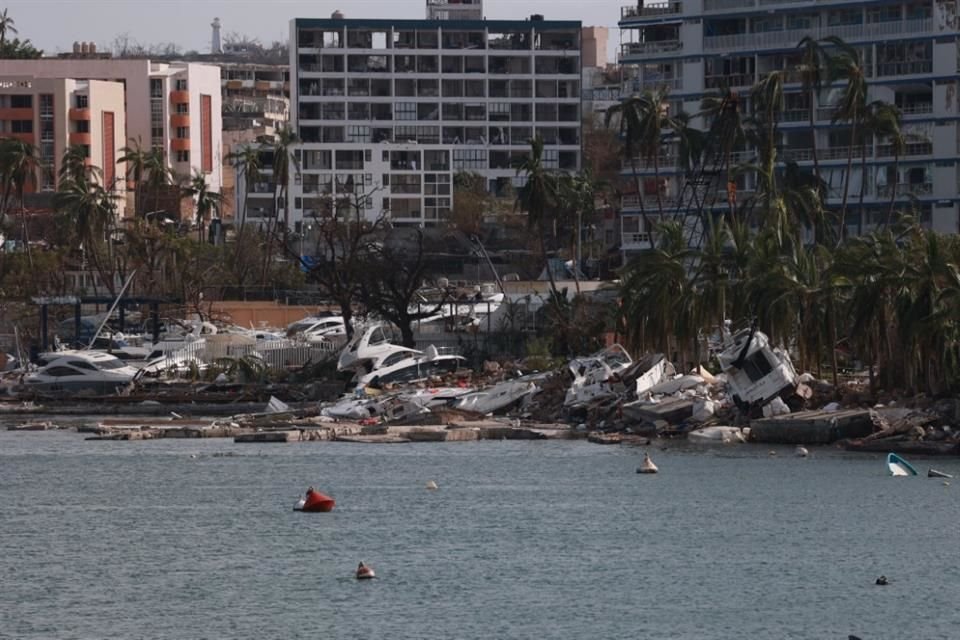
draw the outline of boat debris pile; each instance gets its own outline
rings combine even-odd
[[[126,419],[102,419],[85,427],[92,439],[231,437],[237,442],[282,442],[324,440],[355,442],[424,442],[499,439],[585,438],[598,444],[648,444],[651,437],[684,438],[691,443],[724,445],[751,442],[805,446],[838,443],[850,450],[934,454],[960,454],[960,402],[944,402],[910,410],[890,400],[887,406],[871,406],[852,388],[838,389],[806,372],[798,375],[788,354],[755,327],[725,334],[724,344],[713,353],[714,373],[702,366],[679,367],[658,353],[636,360],[618,343],[550,371],[531,370],[522,360],[488,361],[474,371],[461,355],[433,346],[418,350],[392,343],[387,326],[375,323],[359,330],[328,362],[351,382],[323,382],[314,377],[284,385],[243,380],[242,366],[213,383],[170,382],[146,392],[142,387],[109,397],[97,396],[98,414],[123,413]],[[65,376],[67,366],[102,383],[115,371],[128,372],[109,358],[80,350],[51,353],[46,366]],[[297,330],[319,344],[333,336],[341,336],[342,318],[313,318]],[[19,430],[55,427],[39,420],[18,425]],[[22,405],[23,413],[42,413],[42,405]]]

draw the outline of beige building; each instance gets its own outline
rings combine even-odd
[[[219,192],[222,187],[222,149],[221,80],[219,66],[181,62],[165,63],[138,59],[42,58],[34,60],[0,60],[0,83],[21,77],[44,78],[72,78],[87,80],[111,80],[125,89],[126,118],[122,127],[116,128],[121,147],[138,140],[142,148],[163,148],[169,169],[181,176],[189,176],[201,171],[205,175],[210,189]]]
[[[0,79],[0,137],[13,137],[35,145],[41,169],[36,178],[36,191],[54,191],[64,152],[71,146],[79,146],[85,150],[88,163],[102,169],[101,179],[104,188],[121,196],[117,201],[119,217],[124,215],[126,187],[122,170],[117,167],[117,159],[123,155],[125,125],[124,86],[118,82],[61,78],[40,78],[29,76],[7,76]]]
[[[591,26],[582,28],[582,39],[583,65],[584,69],[593,67],[600,68],[606,67],[608,63],[608,39],[609,31],[607,27],[597,26]]]

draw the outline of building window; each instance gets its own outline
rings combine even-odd
[[[10,98],[10,108],[32,108],[33,104],[32,99],[32,95],[12,95]]]
[[[90,125],[89,121],[85,120],[79,120],[75,122],[75,131],[78,133],[90,133]]]
[[[176,91],[186,91],[188,88],[187,80],[183,79],[177,79],[175,85]]]
[[[76,108],[80,109],[84,109],[88,108],[89,104],[89,97],[84,94],[79,94],[75,96]]]
[[[189,127],[176,127],[176,138],[184,139],[189,138]]]
[[[417,107],[416,103],[403,102],[394,104],[394,118],[397,120],[417,120]]]
[[[153,99],[163,99],[163,84],[162,79],[150,79],[150,97]]]
[[[178,103],[176,106],[176,114],[189,114],[189,103]]]
[[[52,120],[53,118],[53,94],[40,94],[40,106],[39,113],[41,120],[47,119]]]
[[[453,168],[456,170],[472,169],[479,170],[487,168],[487,149],[453,149]]]
[[[369,126],[357,125],[348,125],[346,133],[346,141],[349,142],[356,143],[371,142],[371,129]]]
[[[187,150],[180,150],[176,152],[176,161],[182,163],[188,163],[190,160],[190,152]]]
[[[12,120],[11,123],[11,133],[33,133],[33,120]]]

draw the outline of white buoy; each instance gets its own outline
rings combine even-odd
[[[653,474],[658,473],[658,468],[653,462],[648,453],[645,452],[643,461],[637,471],[638,473],[649,474]]]
[[[438,486],[436,482],[432,480],[431,480],[426,483],[426,488],[429,490],[437,490]]]
[[[798,445],[795,450],[796,455],[799,457],[804,457],[804,458],[809,456],[809,452],[806,448],[801,445]]]

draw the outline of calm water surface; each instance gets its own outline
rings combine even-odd
[[[831,450],[815,450],[809,460],[757,446],[650,449],[662,472],[655,477],[635,474],[643,450],[575,442],[492,442],[380,446],[343,444],[237,445],[227,440],[88,442],[74,432],[0,433],[0,639],[182,638],[380,638],[441,639],[536,638],[813,638],[960,638],[959,479],[946,488],[939,479],[884,477],[882,456],[850,456]],[[337,499],[331,514],[299,514],[290,509],[311,483]],[[376,568],[378,580],[358,583],[351,575],[360,559]],[[960,460],[935,460],[935,467],[960,475]],[[893,581],[887,588],[872,585],[880,573]],[[423,488],[431,478],[441,486],[435,493]],[[924,474],[930,461],[916,460]]]

